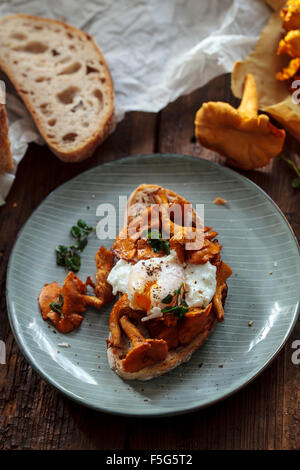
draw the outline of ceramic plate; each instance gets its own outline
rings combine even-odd
[[[299,302],[300,266],[298,245],[292,230],[276,205],[264,192],[247,179],[229,169],[208,161],[189,156],[156,154],[136,156],[101,165],[77,176],[51,193],[31,216],[19,234],[9,262],[7,285],[7,300],[11,325],[20,349],[35,370],[46,380],[70,398],[95,409],[118,414],[139,416],[177,414],[204,407],[232,394],[257,376],[270,362],[282,347],[296,322]],[[56,280],[62,282],[66,274],[64,269],[55,265],[54,249],[56,244],[70,244],[69,228],[81,217],[94,227],[101,218],[96,215],[97,205],[104,203],[113,204],[118,211],[119,195],[128,196],[140,183],[155,183],[176,191],[193,203],[203,203],[205,208],[205,224],[219,231],[218,239],[223,246],[223,259],[233,268],[233,274],[228,283],[229,289],[226,305],[224,323],[218,324],[204,346],[194,354],[190,361],[162,377],[146,382],[125,382],[109,368],[106,355],[106,342],[111,304],[101,311],[87,310],[81,328],[65,336],[57,332],[41,318],[37,302],[38,293],[44,284]],[[100,244],[111,248],[112,240],[99,240],[93,235],[82,256],[82,267],[78,275],[84,280],[89,275],[95,273],[94,256]],[[228,201],[224,207],[212,203],[218,195]],[[61,343],[68,343],[70,347],[62,347]]]

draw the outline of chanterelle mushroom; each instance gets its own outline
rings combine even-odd
[[[296,74],[297,74],[300,67],[300,58],[296,56],[296,58],[290,60],[290,61],[287,67],[283,68],[284,69],[276,74],[276,78],[280,81],[285,81],[290,79],[294,77],[296,80]]]
[[[77,327],[79,327],[83,319],[82,314],[86,309],[88,304],[100,309],[103,303],[97,297],[86,295],[86,284],[81,281],[74,273],[70,271],[65,280],[62,287],[56,282],[53,282],[49,284],[45,284],[39,295],[38,300],[42,316],[44,320],[50,320],[56,329],[62,333],[68,333]]]
[[[197,113],[195,120],[195,134],[197,139],[203,146],[216,151],[227,158],[228,163],[233,166],[246,170],[262,167],[269,163],[269,161],[280,153],[282,149],[285,137],[285,131],[277,128],[270,123],[268,116],[263,114],[258,115],[258,98],[255,80],[253,74],[247,74],[245,78],[243,97],[240,105],[237,109],[233,108],[230,104],[222,102],[212,102],[204,103]]]
[[[283,53],[289,54],[288,55],[293,58],[298,57],[300,56],[300,30],[293,30],[288,32],[284,38],[280,40],[277,52],[277,56]]]

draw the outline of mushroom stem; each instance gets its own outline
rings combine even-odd
[[[145,339],[140,332],[137,327],[131,323],[126,315],[125,315],[120,318],[120,323],[124,332],[125,332],[131,342],[133,347],[134,347],[138,344],[144,341]]]
[[[86,305],[94,307],[98,309],[100,309],[103,305],[103,300],[95,296],[83,295],[82,298],[86,304]]]
[[[245,76],[243,94],[240,106],[237,109],[239,113],[248,119],[252,118],[256,118],[258,114],[258,97],[256,83],[253,74],[250,73]]]
[[[126,356],[122,361],[123,370],[127,372],[136,372],[146,367],[154,364],[165,359],[168,354],[168,346],[166,341],[162,339],[158,339],[144,338],[138,329],[131,323],[126,315],[125,315],[120,318],[120,323],[125,333],[132,343],[132,347],[128,352]]]

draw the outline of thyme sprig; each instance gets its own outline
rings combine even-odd
[[[183,286],[183,282],[178,289],[173,291],[173,296],[172,294],[168,294],[162,301],[162,303],[167,304],[172,304],[173,305],[169,305],[160,311],[163,313],[172,313],[177,317],[182,318],[189,308],[182,295]]]
[[[148,230],[147,237],[148,244],[150,245],[155,253],[162,251],[164,251],[168,256],[170,253],[170,243],[168,239],[164,239],[159,231],[154,231]]]
[[[88,235],[94,231],[95,229],[87,224],[84,220],[80,219],[76,222],[78,224],[71,227],[70,232],[71,236],[76,240],[75,244],[69,246],[61,245],[57,245],[55,249],[56,255],[56,261],[57,265],[62,266],[75,273],[79,271],[81,266],[81,261],[80,252],[82,252],[86,246],[88,242]]]
[[[59,294],[59,298],[57,303],[55,302],[51,302],[49,305],[51,309],[52,310],[57,313],[59,313],[64,318],[62,310],[64,302],[64,299],[62,294]]]

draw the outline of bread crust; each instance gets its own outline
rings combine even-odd
[[[121,346],[116,347],[111,344],[112,339],[110,334],[107,343],[107,356],[110,367],[121,377],[126,380],[137,380],[146,381],[162,375],[170,371],[185,362],[188,362],[195,351],[206,341],[216,324],[217,318],[213,307],[207,319],[207,324],[204,331],[200,333],[189,343],[170,350],[166,359],[151,366],[146,367],[136,372],[124,372],[122,364],[122,360],[126,355],[132,346],[129,341],[123,334]],[[151,184],[142,184],[133,191],[128,200],[127,215],[127,222],[130,223],[134,218],[138,217],[146,206],[151,204],[153,195],[158,192],[161,186]],[[186,204],[191,204],[186,200],[175,192],[165,188],[167,194],[168,200],[179,200]],[[227,289],[227,283],[222,296],[222,304],[225,305],[228,287]],[[138,326],[142,333],[145,324],[139,322]],[[193,216],[199,220],[201,219],[193,209]]]
[[[81,161],[91,156],[95,150],[109,135],[114,129],[116,125],[114,111],[114,93],[113,84],[109,69],[101,51],[91,36],[73,26],[57,20],[38,17],[31,15],[21,14],[9,15],[1,18],[0,23],[13,18],[22,18],[40,22],[56,24],[61,26],[66,30],[77,35],[81,36],[84,40],[88,39],[97,53],[99,60],[103,65],[103,69],[107,83],[107,88],[106,93],[108,94],[110,106],[105,123],[95,132],[91,136],[88,141],[84,142],[72,151],[66,151],[60,148],[60,146],[50,142],[42,121],[39,117],[27,93],[23,93],[22,88],[22,83],[16,79],[13,73],[10,69],[0,54],[0,67],[9,78],[29,111],[42,136],[49,147],[58,158],[65,162],[76,162]]]
[[[127,209],[127,223],[129,224],[135,218],[141,215],[142,211],[151,204],[155,203],[153,196],[161,189],[165,190],[169,201],[173,201],[176,200],[184,204],[190,205],[190,202],[180,195],[170,189],[164,188],[158,185],[152,184],[141,184],[132,192],[128,200]],[[198,222],[198,226],[202,225],[201,224],[201,220],[196,211],[192,208],[193,217],[193,221]]]

